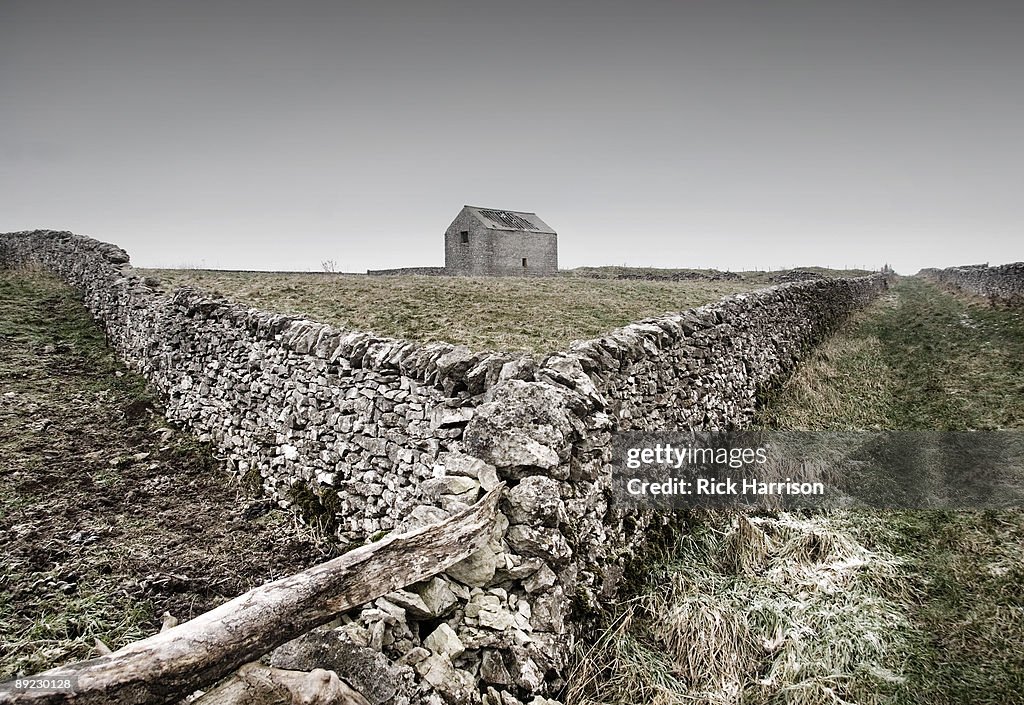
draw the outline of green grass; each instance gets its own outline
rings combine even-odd
[[[209,448],[166,423],[143,379],[120,363],[72,289],[51,276],[34,271],[0,271],[0,681],[94,656],[94,638],[115,649],[157,631],[164,610],[185,621],[266,580],[291,574],[327,557],[335,550],[295,526],[292,515],[277,511],[245,511],[255,504],[233,482]]]
[[[870,550],[858,541],[845,517],[732,517],[709,512],[695,518],[676,549],[648,571],[637,597],[620,606],[612,626],[580,659],[566,695],[572,705],[644,703],[668,705],[695,703],[766,705],[777,703],[800,705],[883,702],[903,685],[898,654],[905,647],[907,619],[896,600],[879,598],[880,591],[909,598],[914,586],[897,582],[904,561],[886,550]]]
[[[917,278],[902,278],[892,292],[855,317],[834,338],[826,342],[794,376],[762,415],[761,423],[769,427],[848,430],[862,429],[951,430],[986,430],[1024,427],[1024,310],[990,307],[980,302],[951,295]]]
[[[887,518],[892,532],[887,538],[888,545],[908,558],[911,577],[922,584],[921,598],[908,604],[906,610],[912,621],[905,673],[907,682],[900,702],[911,703],[1006,705],[1024,702],[1024,568],[1024,515],[1019,511],[912,512],[894,513]]]
[[[567,695],[573,705],[596,703],[754,703],[938,705],[1024,703],[1024,521],[1023,511],[863,511],[799,517],[782,514],[750,518],[757,531],[738,531],[747,520],[706,513],[672,554],[654,562],[638,595],[610,611],[609,626],[580,657],[578,674]],[[817,349],[760,414],[759,424],[770,428],[814,430],[902,429],[1007,429],[1024,427],[1024,313],[1020,310],[992,308],[979,301],[946,293],[924,281],[907,277]],[[824,556],[783,548],[794,543],[827,547]],[[836,565],[858,566],[837,585]],[[786,636],[771,650],[762,645],[773,642],[772,625]]]
[[[466,345],[472,348],[543,353],[563,349],[573,340],[589,339],[639,319],[679,311],[762,286],[762,282],[728,281],[663,282],[572,277],[527,278],[398,276],[374,277],[354,275],[292,274],[190,270],[138,270],[159,279],[167,289],[191,285],[251,306],[302,316],[351,329],[421,341],[442,341]]]
[[[86,317],[73,292],[48,275],[30,271],[14,273],[0,270],[0,395],[0,456],[3,460],[0,500],[0,522],[8,532],[1,542],[6,555],[0,563],[0,644],[0,679],[15,672],[28,672],[91,654],[93,637],[115,646],[143,637],[154,619],[153,604],[143,596],[119,590],[115,580],[100,571],[110,557],[83,545],[72,549],[90,553],[96,562],[88,567],[68,559],[68,545],[57,547],[49,537],[31,532],[40,508],[65,492],[43,479],[56,459],[66,449],[59,431],[43,421],[54,421],[59,409],[53,398],[58,385],[61,405],[78,407],[78,413],[93,400],[114,403],[150,402],[144,383],[137,376],[128,374],[106,346],[102,332]],[[108,471],[112,480],[120,474],[97,463],[96,476]],[[73,387],[63,386],[68,376],[76,379]],[[59,363],[61,381],[51,374]]]
[[[657,280],[700,278],[709,280],[722,279],[738,281],[753,285],[766,286],[782,281],[792,280],[794,271],[818,277],[858,277],[874,273],[868,270],[850,269],[832,269],[813,266],[771,271],[757,270],[734,272],[709,269],[666,268],[611,266],[581,267],[559,273],[563,276],[586,277],[613,279],[624,278],[647,277]]]
[[[764,425],[781,428],[854,430],[868,428],[920,430],[1024,429],[1024,310],[991,307],[973,298],[955,296],[917,278],[905,278],[883,299],[852,320],[793,377],[762,417]],[[905,580],[920,586],[918,599],[902,604],[910,622],[904,672],[906,683],[895,701],[902,703],[1024,703],[1024,579],[1024,511],[917,511],[850,514],[849,519],[867,542],[906,559]]]

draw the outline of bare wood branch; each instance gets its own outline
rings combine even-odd
[[[46,671],[33,678],[76,679],[76,692],[14,691],[12,682],[0,686],[0,705],[23,705],[73,703],[77,705],[156,705],[171,702],[222,678],[274,648],[330,620],[340,614],[394,590],[435,575],[484,546],[494,522],[503,485],[499,485],[473,506],[445,521],[386,538],[289,577],[260,586],[188,622],[129,645],[109,655]]]

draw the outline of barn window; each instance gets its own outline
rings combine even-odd
[[[460,231],[460,233],[461,243],[466,244],[469,242],[469,232],[467,231]]]
[[[525,268],[527,267],[527,258],[522,258],[522,267]]]

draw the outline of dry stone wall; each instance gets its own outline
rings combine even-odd
[[[981,265],[971,265],[939,269],[925,269],[920,271],[919,275],[938,283],[989,299],[993,303],[1019,306],[1024,304],[1024,262],[993,266]]]
[[[405,268],[397,268],[377,270],[368,270],[367,274],[373,276],[410,275],[435,276],[443,276],[451,274],[443,267],[407,267]]]
[[[158,291],[154,281],[134,276],[121,249],[73,234],[44,232],[4,237],[6,263],[33,262],[55,272],[82,291],[88,308],[105,327],[109,341],[129,363],[155,384],[166,400],[168,418],[185,423],[227,452],[232,468],[242,474],[258,472],[266,489],[285,502],[307,494],[309,487],[325,511],[345,517],[341,537],[360,541],[369,534],[392,529],[415,508],[437,472],[434,467],[454,449],[479,394],[495,381],[508,357],[444,344],[423,345],[334,328],[319,323],[248,308],[185,288],[171,294]]]
[[[888,278],[877,275],[859,278],[792,283],[734,296],[693,310],[631,324],[597,339],[573,344],[568,351],[548,356],[533,374],[534,381],[511,380],[494,389],[491,400],[477,408],[465,431],[465,449],[496,467],[501,478],[522,479],[517,489],[530,497],[509,514],[514,521],[533,515],[533,526],[514,527],[506,541],[517,552],[542,558],[558,574],[551,591],[572,601],[554,600],[548,605],[573,610],[572,628],[578,629],[619,589],[624,572],[641,560],[653,541],[672,536],[674,517],[619,512],[612,502],[612,437],[615,432],[679,429],[729,430],[747,427],[764,395],[782,382],[805,354],[849,316],[888,288]]]
[[[806,351],[887,286],[884,277],[800,282],[731,297],[699,309],[636,323],[542,359],[385,338],[237,305],[195,290],[160,291],[158,282],[135,275],[122,249],[66,232],[32,231],[0,236],[0,267],[42,266],[78,288],[115,348],[163,394],[169,415],[220,447],[233,470],[285,504],[293,504],[310,520],[336,521],[340,539],[353,542],[444,518],[503,480],[509,485],[489,545],[438,577],[391,594],[345,617],[340,627],[278,650],[276,664],[325,666],[302,655],[330,653],[329,667],[373,692],[373,703],[483,703],[487,705],[543,704],[560,690],[573,648],[605,601],[620,589],[623,573],[672,522],[672,517],[620,515],[611,502],[611,437],[618,430],[745,426],[764,392],[782,381]]]

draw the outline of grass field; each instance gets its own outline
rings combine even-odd
[[[890,295],[850,322],[838,337],[826,343],[786,387],[777,401],[763,417],[766,424],[781,428],[867,428],[965,430],[1024,429],[1024,309],[993,308],[982,302],[950,294],[921,279],[904,278]],[[1024,511],[924,511],[860,513],[847,516],[848,525],[871,542],[906,559],[905,581],[921,586],[917,599],[900,602],[909,622],[904,673],[906,679],[899,702],[958,703],[1024,703],[1024,525]]]
[[[443,341],[467,345],[473,348],[544,353],[566,348],[571,341],[589,339],[636,320],[682,310],[714,301],[724,296],[770,285],[761,272],[736,280],[647,281],[614,279],[614,272],[605,276],[561,276],[544,279],[405,276],[372,277],[355,275],[254,273],[193,270],[138,270],[159,279],[167,289],[191,285],[251,306],[298,315],[344,327],[421,341]]]
[[[852,269],[832,269],[814,266],[791,269],[730,272],[718,270],[700,269],[609,266],[581,267],[559,273],[563,276],[615,279],[649,278],[653,280],[683,280],[687,279],[724,280],[734,280],[753,285],[767,286],[781,282],[790,281],[797,277],[798,272],[803,278],[814,277],[858,277],[874,273],[868,270]]]
[[[272,508],[270,503],[246,495],[210,451],[164,421],[143,380],[120,364],[73,290],[46,274],[0,270],[0,681],[95,655],[94,638],[116,648],[158,631],[164,610],[184,621],[264,581],[292,573],[325,559],[334,549],[297,528],[291,514]]]
[[[892,292],[852,319],[837,336],[825,342],[789,382],[778,399],[762,415],[762,425],[791,428],[982,430],[1024,427],[1024,310],[993,308],[982,302],[952,295],[923,280],[905,277]]]
[[[1024,704],[1024,517],[1023,511],[873,511],[806,516],[768,515],[747,518],[710,513],[697,515],[676,550],[656,561],[641,579],[635,596],[612,612],[607,629],[583,655],[567,701],[575,704],[647,702],[659,705],[785,703],[824,705],[887,703],[895,705]],[[950,295],[921,280],[907,277],[817,350],[761,414],[761,426],[804,430],[1024,428],[1024,313]]]

